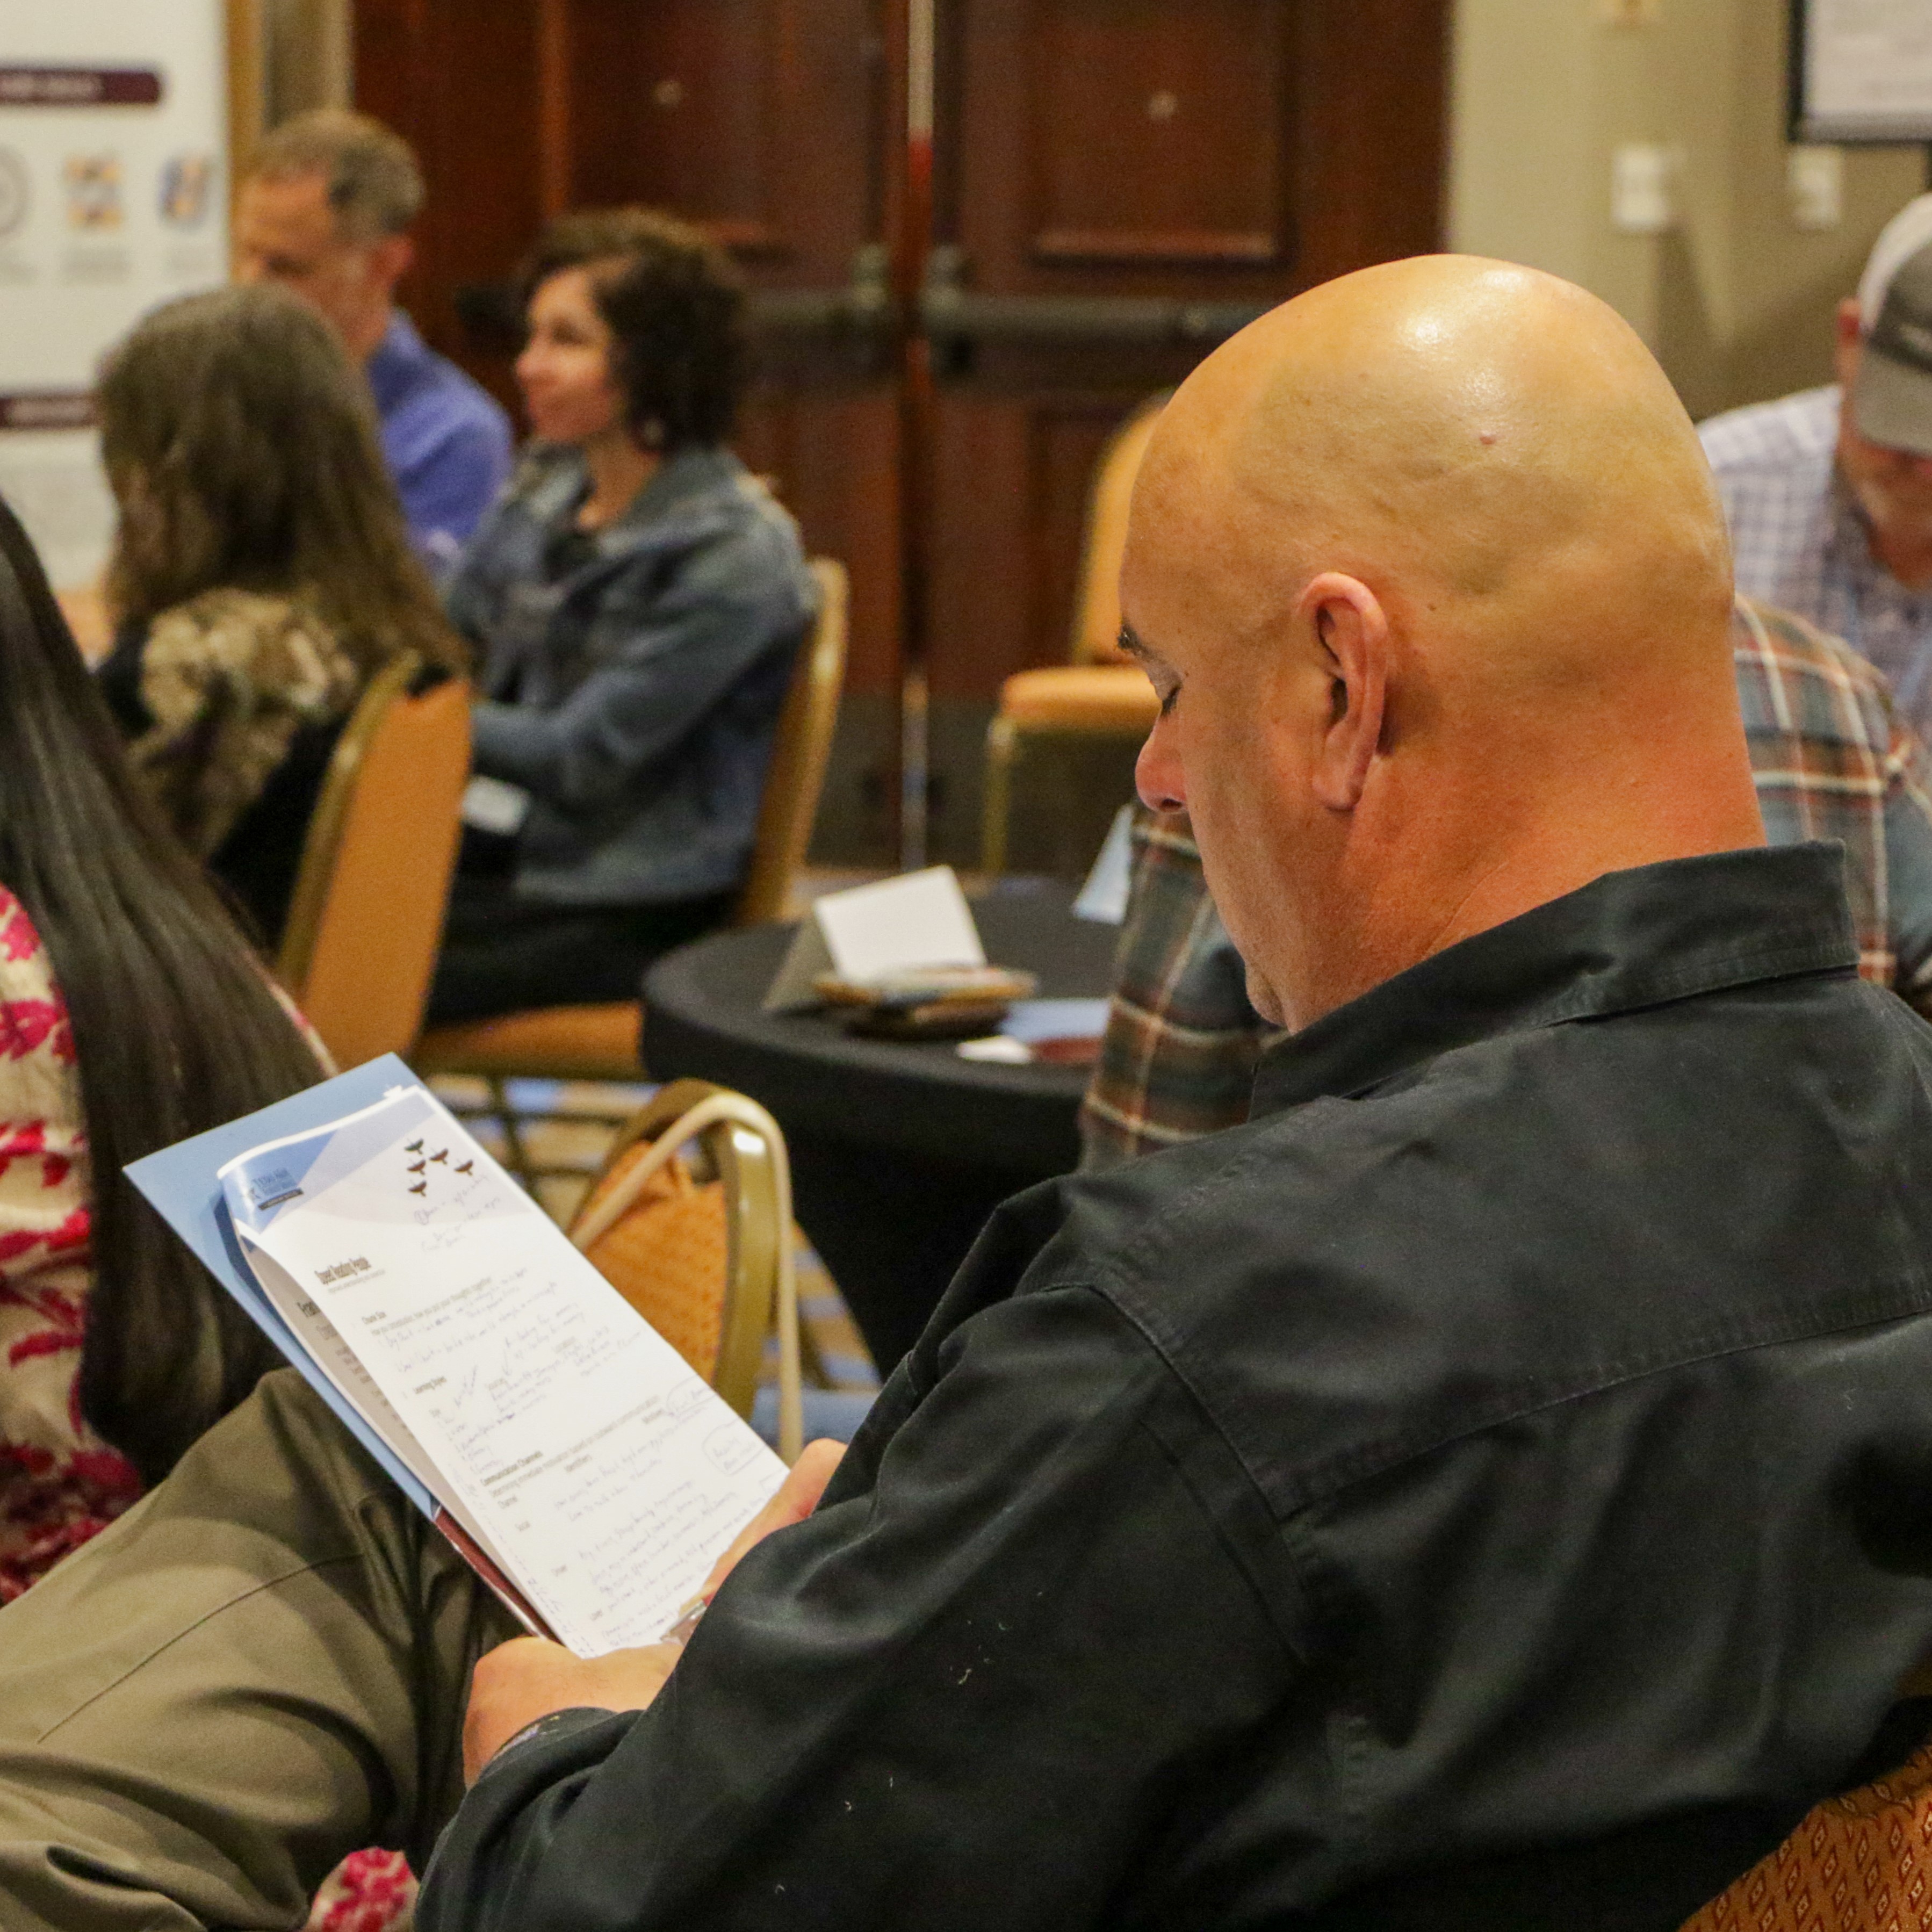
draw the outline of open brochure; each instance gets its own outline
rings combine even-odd
[[[403,1064],[391,1057],[129,1168],[130,1176],[396,1479],[527,1623],[586,1658],[660,1638],[724,1548],[778,1484],[782,1464],[629,1306]]]

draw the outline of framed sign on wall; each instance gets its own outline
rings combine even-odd
[[[168,298],[220,284],[228,272],[230,124],[229,0],[0,0],[0,490],[26,524],[58,587],[82,586],[98,578],[111,537],[114,514],[98,461],[91,393],[100,356],[146,311]]]
[[[1925,0],[1791,0],[1790,132],[1796,142],[1844,144],[1932,143],[1932,6]]]

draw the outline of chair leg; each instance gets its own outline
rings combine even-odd
[[[1017,749],[1017,729],[1010,718],[996,716],[988,728],[984,768],[981,866],[988,877],[998,877],[1005,871],[1007,854],[1012,770]]]
[[[510,1102],[506,1077],[494,1074],[487,1076],[494,1111],[502,1126],[510,1168],[528,1191],[535,1195],[536,1175],[520,1130]]]
[[[801,1307],[800,1324],[800,1341],[802,1373],[806,1385],[818,1390],[830,1390],[834,1385],[820,1348],[816,1334]]]

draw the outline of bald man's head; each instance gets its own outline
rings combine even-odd
[[[1216,897],[1247,959],[1262,1009],[1299,1023],[1435,949],[1622,863],[1756,840],[1759,833],[1728,651],[1730,567],[1720,508],[1693,428],[1664,376],[1626,323],[1587,292],[1537,272],[1475,258],[1430,257],[1388,265],[1323,286],[1267,316],[1201,365],[1162,416],[1137,483],[1123,580],[1123,610],[1172,708],[1143,754],[1143,794],[1190,805]]]

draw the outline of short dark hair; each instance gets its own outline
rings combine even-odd
[[[588,269],[598,310],[616,338],[615,374],[626,394],[628,426],[642,443],[664,449],[722,443],[730,435],[746,377],[748,357],[743,281],[723,251],[696,228],[662,212],[634,207],[567,213],[548,226],[522,268],[518,283],[525,307],[542,282],[573,268]]]

